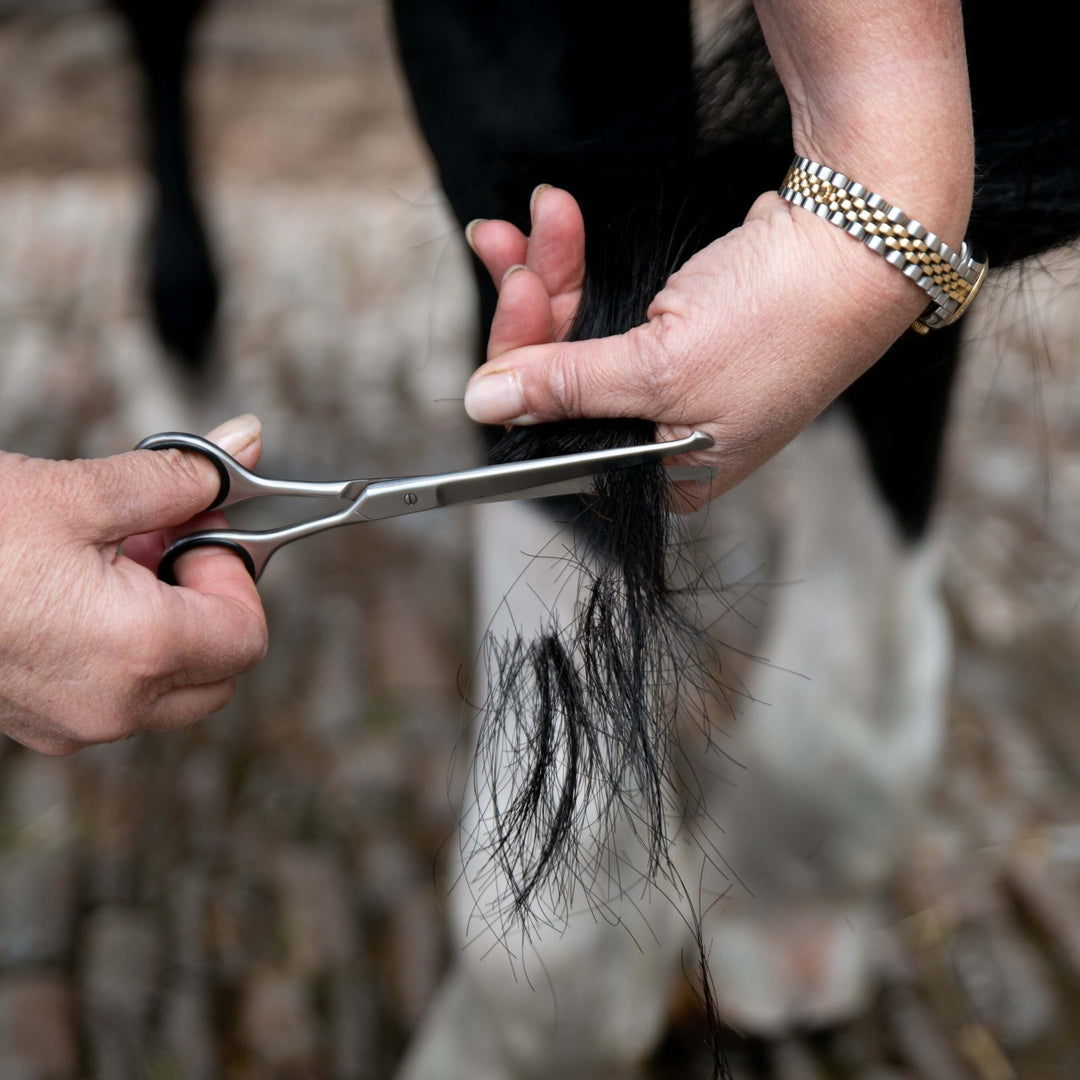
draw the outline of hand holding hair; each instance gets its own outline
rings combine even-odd
[[[470,224],[469,241],[501,289],[486,362],[469,380],[465,402],[469,415],[480,422],[522,424],[576,417],[639,417],[657,422],[659,438],[677,437],[697,428],[713,436],[716,445],[701,458],[717,469],[712,495],[727,490],[787,443],[878,358],[927,306],[926,294],[844,232],[767,191],[752,204],[742,225],[697,252],[671,276],[648,308],[647,321],[623,334],[590,340],[563,341],[581,289],[585,238],[581,214],[567,192],[541,186],[533,195],[531,237],[498,220]],[[828,5],[801,0],[773,13],[773,4],[758,0],[758,16],[792,108],[795,151],[843,171],[904,209],[958,250],[970,210],[973,164],[971,121],[959,4],[836,3]],[[874,44],[874,63],[867,67],[867,43]]]
[[[238,558],[223,549],[207,548],[185,555],[178,564],[179,588],[159,583],[154,571],[165,545],[179,532],[223,525],[224,515],[199,513],[213,500],[219,483],[214,467],[196,454],[138,451],[99,460],[47,461],[0,453],[0,612],[0,730],[35,750],[61,755],[90,744],[116,740],[141,730],[170,728],[194,722],[224,706],[233,694],[235,676],[261,660],[267,645],[266,624],[256,587]],[[262,450],[259,420],[248,414],[225,423],[207,436],[251,468]]]
[[[844,234],[768,192],[757,200],[743,225],[692,256],[671,278],[649,307],[648,322],[621,335],[581,341],[561,341],[570,323],[583,275],[584,228],[574,199],[559,189],[543,189],[534,200],[533,230],[528,240],[507,222],[487,221],[470,228],[470,242],[499,285],[499,301],[491,332],[487,362],[469,380],[465,403],[470,416],[480,422],[522,424],[580,417],[640,417],[656,422],[658,439],[681,437],[696,429],[712,435],[717,444],[702,459],[717,469],[713,496],[733,486],[800,432],[853,380],[875,361],[926,306],[925,298],[912,284]]]

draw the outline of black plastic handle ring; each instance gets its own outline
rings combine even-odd
[[[204,512],[209,512],[221,506],[228,497],[231,486],[230,476],[225,463],[220,456],[224,451],[217,452],[166,436],[159,441],[150,446],[139,445],[135,449],[149,449],[156,450],[177,449],[183,451],[199,453],[215,467],[219,477],[219,491],[215,499],[206,507]]]
[[[174,570],[176,561],[185,553],[196,548],[215,546],[228,549],[240,557],[253,580],[257,579],[256,569],[251,555],[239,542],[217,538],[211,535],[192,534],[177,540],[166,549],[159,564],[157,573],[158,579],[169,585],[178,585]]]

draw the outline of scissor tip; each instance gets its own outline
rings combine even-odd
[[[700,431],[696,431],[684,439],[673,442],[672,447],[673,451],[677,445],[679,453],[688,452],[707,449],[714,445],[715,440],[709,435]]]

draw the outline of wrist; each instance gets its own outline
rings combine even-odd
[[[788,303],[800,310],[800,334],[804,337],[802,348],[811,339],[837,368],[835,385],[829,391],[833,397],[881,356],[928,306],[925,293],[859,242],[826,221],[781,199],[775,191],[763,193],[755,202],[745,222],[754,230],[763,230],[772,240],[763,257],[776,260],[781,274],[776,284],[789,298]]]
[[[928,308],[912,326],[920,333],[927,333],[930,328],[946,326],[962,316],[978,292],[987,271],[985,256],[977,246],[963,242],[957,251],[948,245],[932,230],[857,181],[805,157],[795,157],[778,191],[781,198],[835,226],[862,244],[922,290],[928,300]]]
[[[952,247],[960,249],[970,211],[973,185],[974,145],[960,7],[954,0],[911,0],[901,5],[885,0],[755,0],[762,29],[791,107],[793,151],[853,178],[928,227]]]
[[[899,143],[881,147],[853,142],[849,135],[835,132],[814,137],[792,131],[795,155],[817,162],[857,182],[929,229],[955,251],[959,251],[965,236],[973,198],[974,151],[970,133],[958,132],[956,142],[930,153],[913,132],[904,145],[912,150],[910,156],[905,156]]]

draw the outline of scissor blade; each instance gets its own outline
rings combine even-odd
[[[472,501],[478,503],[487,503],[527,499],[543,498],[588,493],[594,489],[596,473],[589,476],[531,488],[501,495],[497,495]],[[707,466],[674,466],[664,469],[672,483],[710,482],[715,474],[715,470]]]
[[[442,506],[519,497],[520,493],[572,481],[579,481],[605,471],[656,461],[709,447],[713,444],[712,437],[696,431],[687,438],[660,443],[575,454],[433,475],[382,481],[370,484],[355,501],[352,511],[358,520],[375,520],[417,512]]]

